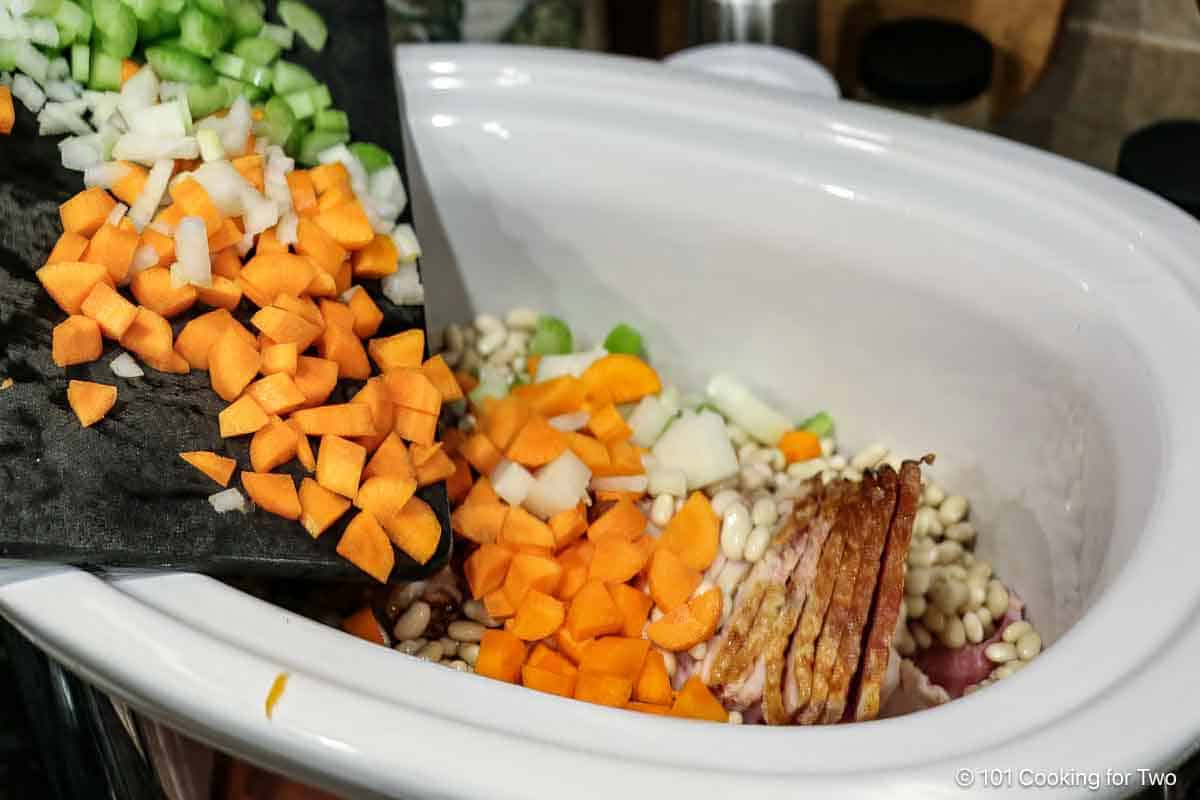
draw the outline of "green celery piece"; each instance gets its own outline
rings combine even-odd
[[[209,14],[219,17],[225,17],[228,13],[228,8],[225,0],[192,0],[196,7]]]
[[[232,32],[232,25],[225,20],[207,13],[196,7],[189,7],[180,15],[180,46],[204,58],[211,59],[222,46]]]
[[[282,26],[266,23],[262,27],[258,33],[258,35],[276,42],[285,50],[290,50],[294,45],[294,32],[290,29]]]
[[[89,88],[98,91],[119,91],[121,87],[122,65],[122,60],[108,54],[97,48],[92,48],[92,60],[89,73]]]
[[[246,62],[241,58],[233,54],[222,51],[215,54],[211,60],[212,67],[220,74],[237,79],[241,79],[246,67]]]
[[[645,352],[642,334],[626,323],[620,323],[612,329],[604,341],[603,345],[604,349],[611,353],[621,353],[645,358]]]
[[[807,431],[821,438],[825,438],[831,436],[835,430],[834,421],[831,415],[825,411],[821,411],[800,423],[800,429]]]
[[[167,13],[178,15],[182,13],[186,5],[186,0],[160,0],[160,6],[161,10]]]
[[[87,44],[91,37],[93,22],[91,14],[76,3],[71,0],[64,0],[55,15],[54,20],[60,32],[60,45],[64,47],[74,42]]]
[[[269,90],[271,86],[273,75],[273,71],[270,67],[250,64],[247,64],[242,74],[242,79],[246,82],[262,90]]]
[[[356,156],[368,173],[372,173],[391,165],[394,161],[389,153],[377,145],[367,142],[357,142],[348,145],[348,149]]]
[[[139,39],[144,44],[150,42],[163,43],[160,41],[166,37],[178,34],[179,30],[179,15],[161,9],[148,20],[139,20]]]
[[[226,88],[231,99],[240,95],[246,97],[249,102],[256,103],[266,98],[267,94],[265,91],[251,85],[242,81],[224,76],[218,76],[217,82]]]
[[[280,96],[276,96],[268,100],[264,107],[264,121],[270,141],[277,145],[285,145],[296,126],[296,118],[287,102]]]
[[[284,144],[285,153],[292,158],[297,158],[300,153],[301,148],[304,139],[312,129],[310,120],[296,120],[291,132]]]
[[[286,94],[309,88],[317,85],[317,81],[308,70],[301,66],[285,60],[275,61],[274,68],[273,84],[276,94]]]
[[[533,335],[529,343],[529,353],[535,355],[569,354],[573,351],[573,337],[569,326],[561,319],[548,315],[541,315],[537,321]]]
[[[347,114],[343,111],[330,108],[318,110],[314,117],[314,130],[340,131],[349,132],[349,122]]]
[[[327,27],[319,14],[299,0],[279,0],[277,7],[277,14],[286,27],[293,30],[312,49],[318,51],[323,50],[328,37]]]
[[[159,9],[159,4],[158,0],[122,0],[134,13],[135,17],[140,21],[152,19],[157,13]]]
[[[58,11],[60,6],[61,0],[33,0],[25,15],[38,17],[53,18]]]
[[[77,43],[71,46],[71,74],[72,80],[85,85],[89,82],[91,63],[91,50],[87,44]],[[0,64],[0,70],[4,65]]]
[[[305,135],[301,143],[296,160],[306,166],[315,166],[319,161],[320,153],[338,144],[346,144],[349,140],[349,132],[338,132],[313,130]]]
[[[146,49],[145,54],[153,69],[162,80],[175,81],[203,85],[211,85],[217,81],[217,74],[209,63],[193,53],[181,48],[167,45],[157,45]]]
[[[229,10],[229,17],[233,27],[235,35],[239,38],[252,37],[260,32],[264,24],[265,7],[254,0],[225,0]]]
[[[93,0],[93,17],[98,49],[108,55],[121,59],[129,57],[136,47],[138,36],[138,22],[133,10],[119,0]]]
[[[0,39],[0,71],[9,72],[15,69],[16,61],[17,44],[16,40],[8,39]]]
[[[233,53],[250,63],[264,66],[272,64],[279,56],[281,49],[277,42],[261,37],[251,37],[241,39],[234,45]]]
[[[187,95],[188,107],[193,118],[200,118],[208,116],[230,105],[230,97],[226,87],[219,83],[208,86],[194,84],[188,86]]]

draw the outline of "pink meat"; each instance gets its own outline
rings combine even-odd
[[[949,649],[937,642],[927,650],[917,653],[913,659],[918,668],[927,675],[931,682],[945,689],[952,698],[961,697],[965,688],[987,678],[996,665],[986,658],[985,651],[989,645],[1002,640],[1002,633],[1007,625],[1021,619],[1023,615],[1023,604],[1014,594],[1010,596],[1009,609],[997,627],[993,636],[977,644],[968,644],[958,649]]]

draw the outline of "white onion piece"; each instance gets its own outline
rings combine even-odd
[[[239,196],[244,208],[243,221],[245,228],[245,232],[256,235],[273,226],[278,222],[280,211],[275,203],[265,198],[248,186]]]
[[[101,163],[87,169],[84,173],[84,183],[86,187],[91,188],[100,187],[108,190],[124,178],[130,169],[129,165],[115,161]]]
[[[601,346],[593,350],[569,354],[543,356],[539,362],[536,378],[537,383],[566,375],[578,377],[596,361],[609,354]]]
[[[115,227],[119,225],[121,221],[125,216],[129,207],[122,203],[117,203],[110,212],[106,219],[106,223]]]
[[[647,469],[647,477],[648,481],[647,490],[651,495],[657,496],[661,494],[667,494],[681,499],[687,495],[687,476],[682,469],[656,464]]]
[[[367,171],[357,157],[343,144],[339,144],[322,151],[318,156],[318,161],[322,164],[341,163],[345,166],[350,177],[351,187],[357,197],[361,200],[370,195],[370,184]]]
[[[418,305],[424,302],[424,290],[415,264],[401,265],[397,271],[383,278],[380,285],[383,293],[388,300],[397,305]]]
[[[57,81],[69,83],[75,91],[75,96],[78,96],[79,92],[82,88],[80,84],[70,80],[71,70],[69,62],[62,56],[51,60],[48,72],[49,81]]]
[[[591,491],[610,491],[644,493],[648,486],[648,478],[646,474],[630,476],[601,476],[592,478],[590,485]]]
[[[132,161],[145,165],[150,165],[157,161],[165,159],[196,159],[199,155],[199,147],[194,137],[184,137],[176,139],[166,139],[141,135],[133,133],[128,133],[121,136],[114,145],[112,154],[114,159]]]
[[[127,277],[131,278],[137,274],[156,265],[158,263],[160,255],[152,244],[142,244],[136,249]]]
[[[72,170],[83,171],[98,164],[103,161],[102,146],[98,135],[88,135],[90,136],[72,137],[64,139],[58,143],[61,160],[64,168]]]
[[[699,413],[686,413],[674,422],[662,435],[655,444],[652,452],[662,466],[671,467],[682,470],[686,475],[689,488],[696,489],[733,476],[738,473],[738,461],[721,416],[714,412],[706,410]]]
[[[506,502],[514,506],[523,503],[535,484],[536,479],[529,471],[522,466],[502,457],[491,473],[490,479],[497,495]]]
[[[134,203],[129,215],[131,220],[139,232],[149,224],[155,213],[165,193],[174,165],[173,160],[163,159],[155,162],[150,170],[142,191]],[[170,235],[169,231],[164,235]]]
[[[344,304],[349,304],[349,303],[357,291],[361,288],[357,285],[353,285],[340,295],[339,296],[339,301]]]
[[[206,162],[212,162],[219,161],[224,158],[225,154],[219,135],[216,132],[209,129],[197,131],[196,136],[200,150],[202,159]]]
[[[244,96],[238,96],[222,118],[215,115],[206,117],[196,124],[196,130],[212,130],[220,136],[223,149],[229,157],[236,157],[244,154],[246,141],[251,132],[252,122],[250,105]]]
[[[118,108],[126,119],[130,120],[137,112],[149,108],[159,102],[160,83],[156,74],[148,64],[141,68],[122,85],[119,94]]]
[[[47,81],[44,91],[49,99],[58,102],[71,102],[79,99],[79,95],[78,84],[71,81],[55,80]],[[76,113],[82,114],[87,107],[85,102]]]
[[[404,263],[414,261],[422,255],[422,250],[412,226],[406,223],[397,225],[390,235],[398,251],[399,262]]]
[[[67,133],[81,136],[93,134],[93,129],[83,119],[81,114],[74,111],[71,106],[65,103],[49,102],[44,104],[41,111],[38,115],[39,129],[39,135],[52,136]]]
[[[159,101],[167,101],[181,96],[186,97],[188,88],[188,84],[183,82],[161,81],[159,85],[158,96]]]
[[[667,408],[656,396],[646,395],[637,405],[627,421],[632,431],[631,440],[639,446],[645,448],[651,447],[664,430],[674,413]]]
[[[239,257],[243,257],[254,247],[255,243],[254,234],[248,231],[246,231],[235,247]]]
[[[285,245],[295,245],[298,241],[298,216],[294,211],[289,210],[282,214],[276,227],[276,235],[279,242]]]
[[[579,430],[585,427],[590,417],[587,411],[578,411],[564,414],[553,417],[548,420],[549,424],[556,429],[565,432],[570,432]]]
[[[723,414],[761,443],[774,446],[784,434],[794,426],[790,420],[757,397],[743,384],[729,374],[718,374],[709,381],[706,390],[707,397]]]
[[[129,126],[129,132],[149,138],[176,140],[184,138],[187,134],[185,119],[181,109],[186,107],[186,103],[181,104],[180,98],[138,109],[128,110],[120,104],[118,109]]]
[[[17,98],[31,113],[38,113],[46,102],[46,96],[40,87],[25,74],[17,74],[14,78],[11,90],[13,96]]]
[[[130,378],[143,377],[145,373],[135,359],[127,352],[123,351],[110,362],[110,370],[119,377]]]
[[[18,71],[26,75],[41,84],[48,80],[50,60],[43,54],[29,41],[18,41],[15,57],[15,65]]]
[[[181,219],[176,228],[174,238],[177,262],[171,266],[171,283],[173,287],[188,285],[211,287],[212,283],[210,257],[205,223],[202,218],[189,216]]]
[[[253,191],[252,187],[229,161],[222,160],[203,163],[191,175],[206,191],[217,208],[223,216],[240,216],[245,212],[242,198],[244,191]]]
[[[547,519],[555,514],[575,507],[579,501],[585,497],[591,474],[590,470],[569,448],[557,458],[539,469],[536,474],[536,481],[523,502],[526,509],[543,519]]]
[[[248,510],[245,498],[239,490],[235,488],[230,488],[212,495],[208,497],[208,501],[218,513],[226,513],[232,511],[238,511],[244,513]]]

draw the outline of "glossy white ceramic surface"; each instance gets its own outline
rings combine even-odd
[[[588,706],[437,668],[355,640],[194,575],[121,575],[108,582],[71,570],[17,564],[0,571],[0,609],[38,641],[89,678],[210,742],[350,794],[464,797],[767,797],[960,797],[956,769],[1129,770],[1168,763],[1200,734],[1200,708],[1188,699],[1200,658],[1192,477],[1200,472],[1200,385],[1189,356],[1200,336],[1195,223],[1173,208],[1106,175],[990,137],[847,103],[823,101],[602,56],[484,47],[405,47],[397,53],[413,147],[411,173],[433,323],[523,303],[557,311],[594,338],[619,319],[642,327],[662,372],[693,388],[714,370],[734,370],[793,416],[829,407],[849,448],[880,437],[909,453],[935,451],[939,478],[976,500],[975,517],[1000,571],[1021,593],[1054,646],[1031,666],[996,687],[929,712],[870,724],[786,730],[687,723]],[[262,713],[267,688],[281,669],[293,675],[272,721]],[[1079,787],[1044,794],[1091,794]]]

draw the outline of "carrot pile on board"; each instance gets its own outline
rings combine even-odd
[[[212,286],[176,285],[169,268],[176,259],[175,240],[149,225],[139,234],[126,215],[115,225],[109,221],[118,200],[133,204],[147,180],[147,170],[134,164],[113,188],[116,199],[100,187],[82,191],[59,207],[64,232],[37,277],[68,318],[53,329],[52,356],[61,368],[99,359],[105,338],[114,341],[155,370],[181,374],[207,369],[213,391],[229,404],[218,415],[222,438],[250,436],[251,471],[241,472],[241,485],[259,508],[300,523],[316,539],[354,506],[353,516],[337,547],[339,554],[382,583],[394,569],[394,545],[422,564],[435,552],[442,531],[434,511],[413,493],[455,473],[453,462],[435,437],[442,404],[463,397],[458,381],[439,356],[424,360],[425,338],[420,328],[377,338],[384,315],[367,292],[353,281],[383,277],[398,269],[398,251],[390,236],[375,233],[341,163],[331,163],[287,174],[294,210],[299,216],[295,246],[281,244],[273,227],[259,233],[245,261],[237,253],[244,232],[239,218],[222,216],[202,185],[190,177],[173,183],[170,203],[154,218],[173,230],[184,218],[202,219],[209,243]],[[111,411],[118,397],[115,386],[71,380],[67,399],[84,427],[93,425]],[[224,487],[237,469],[234,460],[212,452],[187,452],[180,457]],[[232,164],[251,185],[262,188],[264,163],[251,142]],[[366,382],[347,404],[325,404],[340,379]],[[158,255],[157,263],[131,275],[135,252],[148,243]],[[297,488],[291,476],[273,471],[295,458],[310,473]],[[198,307],[211,309],[193,316],[175,338],[170,321]],[[245,300],[256,309],[247,328],[231,314]],[[180,159],[176,173],[196,166]]]

